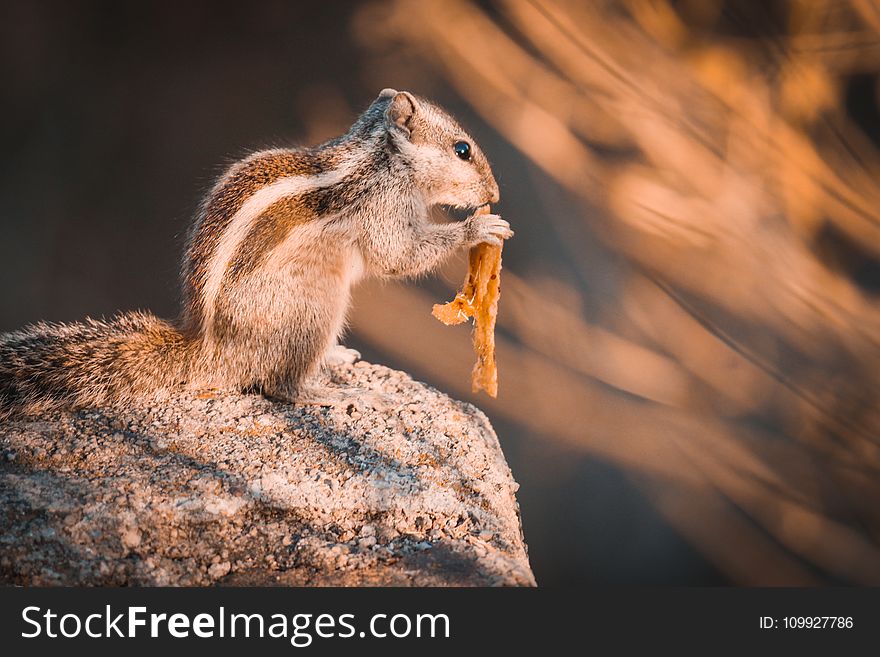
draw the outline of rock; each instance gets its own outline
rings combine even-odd
[[[187,392],[117,408],[51,414],[37,420],[15,420],[0,426],[0,583],[35,585],[534,585],[514,494],[516,486],[489,421],[476,407],[454,400],[398,371],[361,362],[332,370],[335,406],[292,406],[255,396],[216,391]]]

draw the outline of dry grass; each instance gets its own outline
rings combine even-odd
[[[719,2],[507,0],[482,8],[469,1],[400,1],[367,6],[352,28],[384,70],[414,81],[412,61],[428,66],[531,163],[535,196],[566,199],[532,220],[558,233],[564,251],[533,258],[565,263],[586,282],[596,274],[582,256],[593,239],[618,258],[612,296],[585,308],[584,291],[571,283],[527,275],[539,266],[506,264],[498,346],[501,379],[499,399],[481,405],[536,436],[605,459],[627,472],[664,517],[732,581],[750,584],[805,584],[834,581],[880,585],[880,445],[880,303],[853,267],[880,260],[880,160],[876,147],[850,117],[846,101],[848,80],[880,72],[880,10],[871,1],[782,1],[769,34],[749,29],[754,18]],[[379,296],[388,310],[377,313],[378,304],[359,304],[352,321],[360,338],[423,371],[458,395],[467,396],[470,358],[467,336],[436,324],[429,312],[437,298],[414,286],[371,286],[361,293]],[[457,262],[448,276],[452,290],[464,267]],[[741,33],[718,29],[741,22]]]

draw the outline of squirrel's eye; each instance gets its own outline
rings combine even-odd
[[[471,156],[471,147],[469,143],[465,141],[457,141],[453,147],[454,151],[459,158],[465,161],[470,160]]]

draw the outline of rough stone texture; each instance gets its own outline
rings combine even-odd
[[[55,414],[36,421],[8,422],[0,427],[0,583],[43,585],[534,585],[521,532],[513,480],[489,421],[475,406],[453,400],[398,371],[362,362],[333,370],[332,385],[363,389],[342,405],[297,407],[273,402],[262,397],[215,391],[181,394],[137,407]]]

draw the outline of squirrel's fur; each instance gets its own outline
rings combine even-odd
[[[100,406],[178,387],[228,387],[259,390],[271,396],[293,401],[326,353],[333,350],[343,327],[351,287],[363,276],[409,276],[429,271],[457,249],[481,242],[498,242],[512,234],[506,222],[496,215],[470,216],[466,221],[442,224],[430,221],[430,208],[439,204],[471,209],[498,200],[498,188],[485,156],[458,123],[439,107],[411,93],[385,89],[344,135],[314,148],[262,150],[235,164],[220,178],[203,203],[191,229],[182,267],[183,303],[179,319],[169,323],[144,312],[123,313],[109,320],[66,324],[40,323],[0,336],[0,417],[38,412],[52,408]],[[468,143],[469,159],[456,154],[455,144]]]

